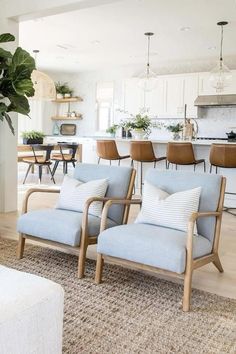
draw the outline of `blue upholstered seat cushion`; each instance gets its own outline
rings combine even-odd
[[[187,235],[185,232],[168,228],[147,224],[132,224],[128,225],[121,225],[104,231],[99,235],[97,251],[99,253],[151,266],[179,273],[183,273],[185,271],[186,259],[186,243]],[[193,244],[193,257],[196,258],[210,253],[212,248],[211,242],[206,238],[199,235],[194,237]]]
[[[18,220],[17,228],[18,232],[29,235],[52,241],[54,241],[72,246],[79,246],[80,242],[81,233],[82,213],[72,211],[56,209],[40,209],[42,210],[31,211],[27,213],[22,215]],[[101,219],[98,217],[89,214],[88,219],[88,228],[89,236],[94,236],[99,234],[100,224]],[[114,221],[108,219],[108,227],[111,227],[117,225]]]

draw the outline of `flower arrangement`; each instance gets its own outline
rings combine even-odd
[[[106,132],[112,134],[110,135],[115,135],[116,132],[119,127],[119,125],[118,124],[115,124],[111,125],[108,129],[107,127]]]
[[[181,123],[176,123],[178,124],[173,124],[166,126],[166,129],[171,132],[174,133],[178,133],[182,131],[183,129],[183,124]]]

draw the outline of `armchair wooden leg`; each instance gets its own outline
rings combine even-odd
[[[184,312],[188,312],[190,309],[191,298],[192,282],[192,269],[187,269],[184,278],[184,287],[183,304],[183,310]]]
[[[103,255],[98,253],[97,256],[96,270],[95,281],[96,284],[100,284],[102,280],[102,274],[103,270],[104,260],[102,256]]]
[[[25,239],[22,234],[19,234],[19,238],[17,250],[17,257],[18,259],[22,259],[23,257],[25,243]]]
[[[220,273],[224,272],[224,270],[220,261],[219,256],[217,253],[215,256],[215,261],[214,259],[213,263],[215,266],[219,271],[220,272],[222,272]]]
[[[81,279],[84,277],[85,264],[86,258],[86,254],[88,245],[87,244],[85,245],[81,245],[80,247],[78,263],[78,278]]]

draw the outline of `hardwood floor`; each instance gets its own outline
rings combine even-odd
[[[223,218],[220,245],[220,257],[224,269],[224,273],[220,274],[212,264],[205,266],[194,272],[193,281],[193,287],[196,288],[227,297],[236,298],[236,217],[224,212]],[[17,239],[18,237],[16,230],[16,226],[17,218],[20,212],[14,212],[12,213],[0,214],[0,237],[4,238]],[[48,194],[46,197],[45,194],[38,194],[32,196],[30,204],[31,209],[50,207],[54,206],[58,195]],[[31,185],[35,177],[29,176],[29,184],[25,186],[19,185],[19,210],[21,209],[21,205],[25,192]],[[129,222],[132,222],[135,218],[138,212],[138,206],[132,206],[130,213]],[[89,246],[88,253],[88,257],[94,259],[96,258],[96,246]],[[45,181],[51,185],[51,183],[48,176],[45,176]],[[58,171],[58,179],[56,175],[58,181],[62,179]],[[173,279],[174,282],[179,280]]]

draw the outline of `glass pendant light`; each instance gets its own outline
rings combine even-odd
[[[149,57],[150,59],[150,37],[154,35],[154,33],[150,32],[148,32],[144,34],[146,35],[148,39],[148,43],[147,60],[146,70],[141,74],[137,77],[139,78],[138,86],[144,90],[146,92],[152,91],[157,85],[157,76],[150,68]]]
[[[225,87],[229,86],[232,80],[232,75],[229,69],[223,62],[223,27],[229,23],[225,21],[222,21],[217,23],[218,26],[221,26],[221,32],[220,53],[220,57],[215,68],[210,72],[210,79],[211,85],[215,88],[217,93],[219,93],[223,92]]]
[[[56,90],[54,82],[48,75],[38,70],[33,70],[32,74],[31,75],[31,79],[34,85],[35,93],[32,99],[37,100],[51,100],[56,98]],[[36,59],[38,52],[39,54],[39,50],[33,50],[33,51],[35,55],[35,61],[36,63]]]

